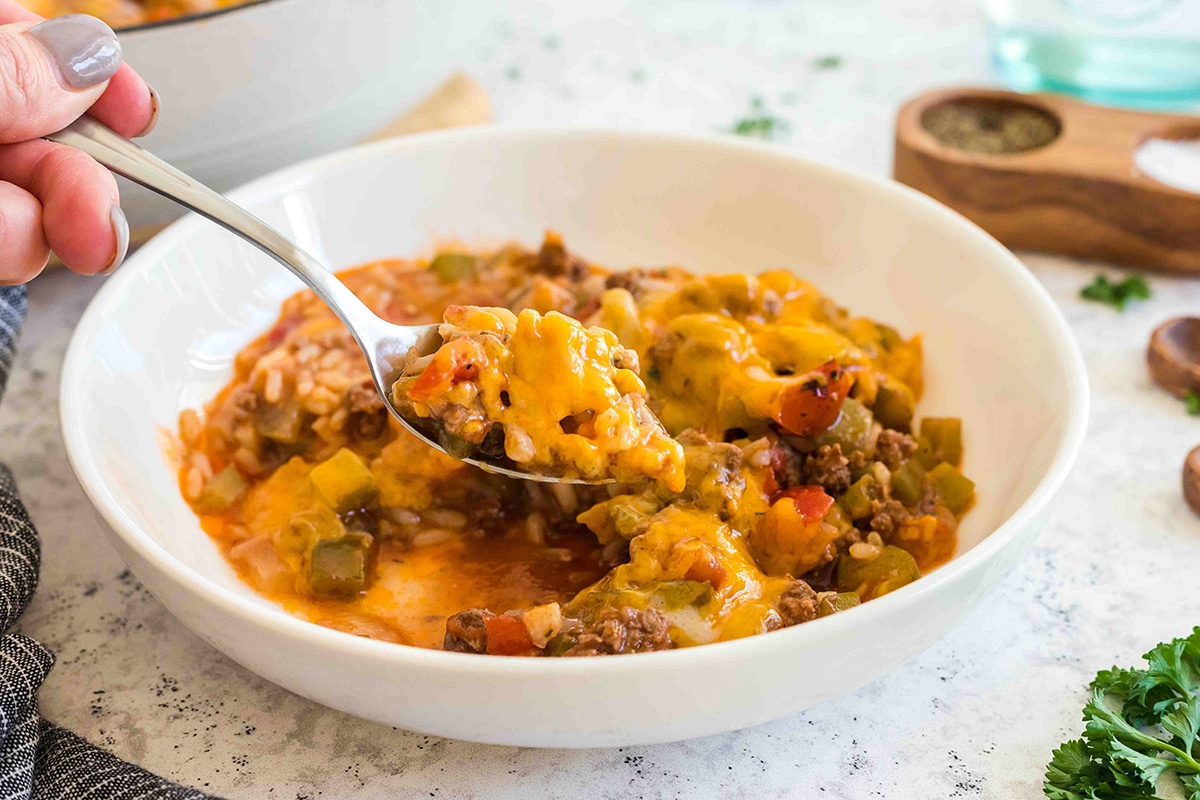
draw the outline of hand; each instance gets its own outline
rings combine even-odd
[[[46,21],[11,0],[0,0],[0,285],[20,284],[33,278],[47,265],[51,248],[68,268],[85,275],[111,271],[123,260],[128,244],[129,226],[120,208],[117,186],[111,174],[84,153],[38,138],[61,129],[86,112],[127,138],[146,134],[157,117],[158,98],[143,79],[121,61],[120,45],[111,29],[97,18],[76,14]]]

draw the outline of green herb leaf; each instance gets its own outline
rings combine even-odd
[[[1128,301],[1136,299],[1144,300],[1151,298],[1151,291],[1144,278],[1138,275],[1131,275],[1116,283],[1110,282],[1106,275],[1098,275],[1092,283],[1082,289],[1080,294],[1083,299],[1104,303],[1112,306],[1119,311],[1124,311]]]
[[[1197,739],[1200,734],[1200,697],[1192,695],[1188,700],[1178,705],[1172,710],[1163,715],[1161,726],[1166,732],[1176,737],[1175,744],[1190,754],[1200,754],[1196,752]]]
[[[1196,416],[1200,415],[1200,395],[1194,390],[1188,390],[1183,399],[1186,411],[1189,415]]]
[[[1068,741],[1054,751],[1045,776],[1044,794],[1052,800],[1125,800],[1129,798],[1157,798],[1156,786],[1163,775],[1172,775],[1185,790],[1189,800],[1200,800],[1200,626],[1189,636],[1156,646],[1144,656],[1148,666],[1143,669],[1112,669],[1099,672],[1092,684],[1093,696],[1084,709],[1084,739]]]
[[[834,54],[829,54],[816,59],[812,63],[813,69],[822,70],[839,68],[842,64],[842,60],[841,56]]]
[[[731,130],[736,135],[772,140],[776,134],[785,132],[788,128],[787,121],[766,112],[764,100],[760,97],[753,97],[751,101],[751,113],[735,123]]]

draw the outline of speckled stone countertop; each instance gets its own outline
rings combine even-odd
[[[1133,664],[1149,646],[1200,625],[1200,524],[1180,499],[1179,470],[1186,451],[1200,440],[1200,421],[1150,384],[1142,358],[1148,334],[1164,318],[1200,309],[1200,280],[1153,278],[1154,299],[1121,313],[1078,300],[1078,291],[1102,266],[1031,255],[1025,261],[1062,307],[1084,352],[1093,393],[1090,427],[1082,455],[1038,544],[985,602],[933,648],[859,692],[756,729],[672,745],[577,752],[490,747],[431,738],[361,721],[286,693],[231,662],[187,631],[129,574],[107,543],[67,463],[57,420],[58,372],[73,323],[99,283],[56,271],[31,286],[31,311],[15,373],[0,413],[0,458],[12,466],[44,541],[43,583],[20,628],[52,648],[60,659],[40,695],[45,716],[154,771],[231,798],[554,797],[1022,798],[1040,796],[1041,773],[1053,746],[1078,731],[1086,684],[1099,667]],[[903,98],[935,84],[989,82],[983,29],[973,5],[959,0],[783,3],[766,0],[682,4],[641,1],[635,5],[520,2],[466,58],[466,66],[494,95],[499,120],[610,123],[702,131],[728,129],[757,98],[787,125],[780,142],[882,173],[890,166],[892,116]]]

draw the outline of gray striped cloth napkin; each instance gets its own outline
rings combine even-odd
[[[211,796],[171,782],[118,759],[73,734],[40,718],[36,698],[37,690],[54,664],[54,656],[37,641],[10,631],[27,606],[37,586],[40,561],[40,539],[20,499],[11,473],[0,463],[0,634],[0,766],[0,800],[210,800]],[[26,306],[25,287],[0,287],[0,398],[6,384]]]

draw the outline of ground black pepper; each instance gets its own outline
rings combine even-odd
[[[1023,152],[1046,146],[1058,136],[1060,128],[1057,120],[1048,113],[1028,105],[967,102],[947,102],[930,109],[922,116],[922,126],[943,144],[963,151],[993,154],[1005,154]]]

